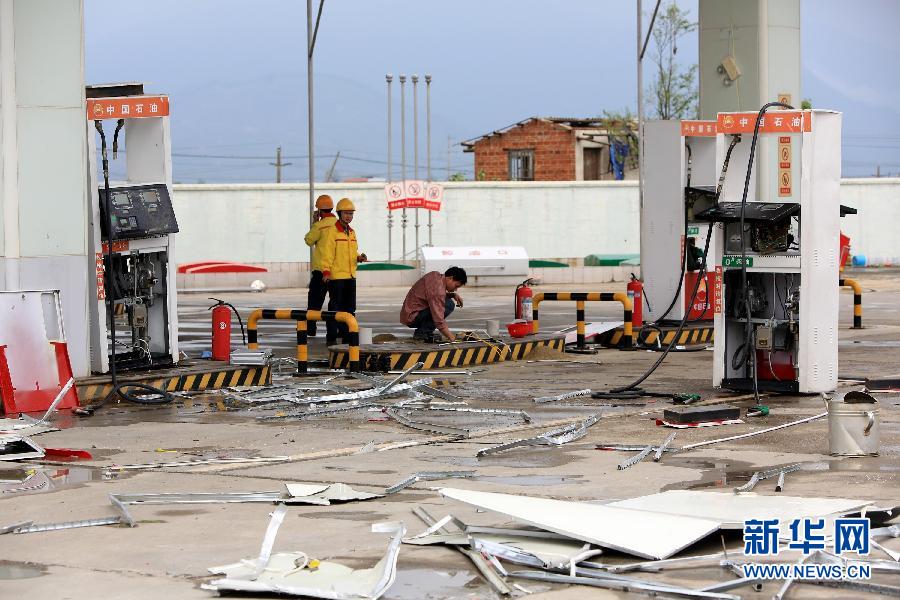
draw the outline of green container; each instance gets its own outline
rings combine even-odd
[[[410,270],[415,268],[412,266],[403,264],[383,263],[379,263],[375,262],[371,263],[366,263],[358,264],[357,271],[380,271],[403,270]]]
[[[610,266],[633,265],[639,264],[639,254],[592,254],[584,257],[584,266]]]
[[[541,260],[533,259],[529,261],[529,268],[566,268],[570,266],[568,264],[556,261]]]

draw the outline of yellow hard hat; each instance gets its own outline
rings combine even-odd
[[[318,197],[315,203],[315,208],[321,210],[332,210],[334,206],[333,200],[330,195],[324,194]]]
[[[355,211],[355,207],[353,203],[350,199],[345,197],[338,202],[336,210],[339,212],[344,211]]]

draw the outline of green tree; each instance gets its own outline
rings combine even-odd
[[[466,180],[466,177],[464,173],[460,172],[456,172],[449,177],[449,181],[457,182]]]
[[[687,11],[681,10],[673,0],[662,7],[658,16],[652,33],[653,47],[648,53],[656,68],[654,76],[650,84],[647,103],[652,117],[660,119],[675,119],[696,118],[698,113],[698,104],[697,65],[685,66],[678,63],[676,59],[679,38],[696,30],[697,24],[689,20]]]
[[[638,167],[639,147],[637,132],[637,117],[627,108],[620,111],[614,111],[604,110],[601,121],[607,132],[610,143],[615,141],[624,142],[628,147],[628,155],[625,162],[628,169],[633,169]]]

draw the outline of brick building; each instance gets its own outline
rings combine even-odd
[[[462,143],[464,151],[475,153],[475,180],[496,181],[514,180],[533,181],[611,180],[616,178],[610,160],[610,141],[602,120],[548,117],[533,117],[502,129]],[[636,169],[631,168],[631,159],[627,159],[623,178],[630,179],[638,177]]]

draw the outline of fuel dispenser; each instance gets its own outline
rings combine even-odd
[[[645,139],[643,217],[641,225],[641,264],[645,302],[644,320],[649,322],[670,321],[680,322],[686,315],[689,321],[711,320],[713,316],[712,291],[715,277],[701,260],[708,231],[714,224],[697,219],[697,215],[714,204],[718,172],[716,168],[716,121],[686,121],[663,120],[647,122],[644,127]],[[712,257],[716,252],[716,239],[713,235],[707,253]]]
[[[96,260],[96,277],[91,283],[90,318],[91,370],[98,373],[114,371],[171,366],[179,361],[175,274],[171,258],[171,240],[178,227],[171,200],[171,155],[168,96],[145,95],[141,83],[87,87],[88,160],[90,209],[89,238]],[[113,164],[124,147],[125,181],[111,181],[98,170],[98,143],[107,147],[111,139]]]
[[[713,300],[715,336],[713,385],[734,390],[815,393],[834,390],[838,378],[838,286],[839,189],[841,166],[841,113],[821,110],[767,110],[758,112],[718,114],[715,159],[720,166],[725,160],[726,148],[733,148],[732,168],[726,172],[718,203],[695,215],[697,219],[715,225],[715,255],[710,257],[715,273]]]

